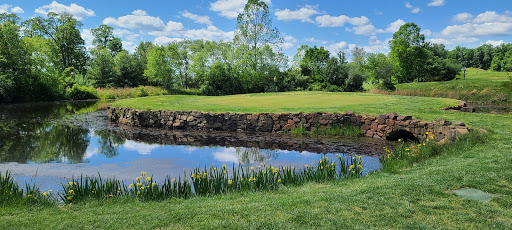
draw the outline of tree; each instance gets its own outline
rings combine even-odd
[[[171,58],[165,47],[161,46],[156,46],[149,50],[148,57],[147,67],[144,72],[144,76],[148,77],[148,80],[152,82],[165,87],[169,89],[173,86],[175,80],[175,76],[173,67],[171,62]]]
[[[120,38],[116,37],[114,37],[113,32],[114,28],[103,24],[98,27],[99,28],[91,29],[91,32],[94,37],[93,43],[96,47],[101,49],[105,48],[109,50],[112,56],[113,57],[114,57],[119,53],[123,51],[122,42]]]
[[[301,62],[301,66],[306,66],[311,69],[314,75],[319,75],[321,74],[321,70],[325,67],[326,63],[330,56],[330,52],[323,47],[317,48],[315,45],[314,47],[306,49],[305,52],[304,57]]]
[[[399,81],[404,82],[408,82],[414,79],[419,79],[424,73],[424,69],[426,60],[424,44],[425,40],[425,36],[420,33],[421,28],[414,23],[407,23],[402,25],[398,31],[393,34],[393,39],[389,42],[391,51],[390,54],[393,60],[397,62],[399,67]]]
[[[2,14],[2,18],[6,18],[0,25],[0,101],[13,101],[18,95],[22,95],[25,93],[30,93],[31,88],[30,87],[30,54],[27,50],[24,42],[19,33],[19,27],[13,17],[7,17],[7,14]]]
[[[95,87],[101,87],[111,86],[114,84],[117,74],[115,67],[115,62],[109,50],[105,48],[96,48],[91,51],[93,57],[89,64],[89,68],[87,72],[87,78],[91,79],[95,81]]]
[[[260,0],[249,0],[245,6],[243,12],[238,15],[234,41],[238,44],[239,54],[243,57],[241,62],[247,62],[249,67],[255,72],[262,66],[264,62],[273,62],[278,65],[280,61],[279,59],[272,58],[273,49],[278,49],[283,40],[280,36],[279,31],[273,26],[269,10],[267,4]]]
[[[23,23],[24,33],[29,37],[39,36],[50,39],[55,43],[56,49],[51,51],[59,55],[59,63],[53,63],[59,66],[58,69],[61,71],[69,67],[73,67],[82,73],[85,73],[85,68],[87,60],[86,50],[84,45],[85,43],[81,36],[81,34],[79,30],[82,25],[82,23],[73,18],[70,14],[65,13],[59,14],[51,12],[47,14],[47,18],[40,17],[36,17],[28,20]]]
[[[333,57],[330,57],[327,62],[324,73],[324,77],[326,82],[332,85],[335,85],[339,87],[343,87],[345,84],[345,82],[348,77],[348,71],[347,67],[345,63],[341,63],[337,58]]]

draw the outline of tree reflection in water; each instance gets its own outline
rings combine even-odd
[[[247,164],[259,162],[263,162],[266,160],[275,159],[277,158],[279,153],[278,150],[264,150],[256,148],[252,148],[236,147],[236,153],[238,157],[238,163],[245,164]]]

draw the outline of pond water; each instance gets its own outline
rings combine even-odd
[[[184,132],[154,129],[146,129],[122,126],[108,122],[105,107],[107,102],[86,101],[78,102],[27,103],[23,104],[0,105],[0,172],[10,171],[18,183],[36,184],[43,190],[51,189],[55,191],[61,188],[61,184],[81,175],[113,177],[129,183],[143,171],[157,180],[162,180],[168,175],[172,177],[182,176],[184,171],[199,167],[243,164],[248,167],[264,164],[276,167],[281,166],[303,167],[317,161],[324,156],[335,160],[337,154],[354,155],[363,155],[365,173],[379,169],[380,165],[378,157],[384,146],[391,147],[394,143],[366,138],[323,139],[315,138],[298,138],[283,134],[232,133],[220,132]]]

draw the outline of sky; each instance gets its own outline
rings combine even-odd
[[[474,48],[484,44],[498,45],[512,42],[512,0],[410,0],[406,1],[396,0],[277,0],[263,0],[269,7],[273,25],[277,28],[284,39],[282,47],[286,55],[293,56],[300,45],[323,46],[334,55],[339,51],[349,52],[358,46],[370,53],[389,53],[388,41],[401,25],[411,21],[419,25],[429,42],[444,44],[449,49],[459,46]],[[182,39],[232,40],[236,26],[236,16],[241,13],[247,0],[178,0],[148,0],[144,1],[118,0],[61,0],[57,1],[47,0],[0,0],[0,13],[15,13],[23,20],[45,15],[49,12],[68,12],[84,24],[80,30],[87,46],[91,47],[93,38],[89,30],[103,24],[115,27],[114,35],[121,38],[125,49],[133,51],[141,41],[150,41],[161,44]]]

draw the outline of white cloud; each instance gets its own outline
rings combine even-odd
[[[472,14],[464,12],[465,13],[460,13],[456,15],[452,18],[452,21],[457,22],[469,22],[473,20],[474,16]]]
[[[298,41],[297,39],[292,36],[288,35],[283,37],[283,43],[281,44],[281,48],[284,49],[288,49],[292,48],[296,46],[295,43],[299,42]]]
[[[408,2],[406,2],[405,7],[409,9],[411,9],[411,13],[418,13],[422,10],[418,7],[416,7],[411,4]]]
[[[104,19],[103,22],[104,24],[109,25],[116,26],[124,28],[139,30],[148,31],[160,31],[165,29],[165,26],[162,20],[158,17],[148,16],[145,11],[139,10],[134,10],[131,15],[122,16],[116,19],[111,17]]]
[[[389,24],[385,31],[389,33],[394,33],[399,30],[402,25],[406,24],[404,20],[398,19],[398,20]]]
[[[24,11],[21,7],[15,6],[17,7],[13,7],[11,10],[12,13],[20,14],[24,13]]]
[[[0,6],[0,14],[3,13],[8,13],[8,9],[12,6],[11,5],[5,4],[1,5]]]
[[[189,30],[183,32],[182,36],[186,38],[189,38],[193,40],[199,39],[210,40],[218,41],[222,40],[226,41],[227,40],[232,40],[234,37],[234,31],[230,31],[226,32],[221,30],[214,26],[211,25],[206,28],[201,29]]]
[[[156,37],[154,41],[154,43],[158,44],[159,45],[164,45],[168,43],[177,42],[179,42],[184,40],[186,39],[180,38],[171,38],[163,36],[159,36],[161,37]]]
[[[131,31],[126,29],[116,29],[118,28],[114,29],[113,34],[114,35],[120,37],[127,35],[130,35],[135,34]]]
[[[238,162],[238,156],[236,152],[236,149],[232,147],[228,147],[230,148],[225,148],[221,151],[215,152],[213,154],[214,159],[221,162],[225,162],[229,163]]]
[[[192,20],[196,23],[201,24],[212,25],[213,23],[210,19],[210,17],[208,16],[202,16],[194,14],[191,13],[185,10],[185,11],[180,12],[181,16],[185,18],[191,19]]]
[[[346,51],[348,48],[348,43],[344,41],[340,41],[342,42],[335,43],[330,45],[325,48],[330,51],[331,54],[335,54],[339,52],[340,51]]]
[[[137,46],[137,44],[135,42],[131,41],[123,41],[125,40],[122,41],[123,49],[124,49],[131,53],[133,53],[135,50]]]
[[[123,147],[128,150],[135,151],[142,155],[146,155],[151,154],[152,151],[157,148],[161,147],[161,146],[156,144],[152,144],[140,143],[129,140],[128,140],[124,143]]]
[[[328,42],[323,40],[319,40],[312,37],[310,38],[306,38],[305,41],[313,43],[327,44]]]
[[[343,27],[346,22],[355,26],[361,26],[370,23],[370,21],[366,16],[356,17],[351,17],[344,15],[337,16],[335,17],[328,15],[324,15],[320,16],[317,16],[315,19],[316,23],[320,25],[320,27]]]
[[[512,35],[512,15],[507,11],[503,14],[496,13],[495,11],[487,11],[480,14],[475,17],[471,14],[465,13],[458,14],[453,17],[453,21],[466,22],[464,24],[448,26],[439,33],[435,33],[435,38],[428,40],[435,43],[439,43],[447,45],[467,43],[471,43],[479,41],[481,37],[504,36],[508,36]]]
[[[423,31],[423,34],[428,37],[432,35],[432,31],[431,31],[427,29]]]
[[[81,33],[81,36],[83,40],[84,38],[85,45],[87,48],[91,48],[92,47],[92,43],[94,39],[94,36],[92,34],[90,29],[83,29]]]
[[[95,16],[95,14],[93,10],[89,9],[85,9],[85,8],[74,3],[73,3],[68,6],[59,3],[55,1],[54,0],[51,4],[45,5],[35,9],[35,13],[45,16],[50,12],[61,13],[68,13],[74,16],[76,19],[81,20],[85,18],[86,17],[90,17]]]
[[[302,22],[307,22],[314,23],[314,22],[310,17],[314,15],[320,14],[320,12],[316,10],[316,7],[310,5],[306,5],[306,6],[300,9],[294,11],[288,10],[290,9],[278,10],[274,13],[278,20],[289,21],[295,20],[299,20]]]
[[[445,0],[433,0],[432,2],[428,3],[428,6],[441,6],[445,5]]]
[[[489,44],[493,46],[498,46],[505,43],[504,42],[503,40],[498,41],[488,40],[489,41],[485,42],[485,44]]]
[[[242,13],[247,2],[247,0],[219,0],[210,4],[210,10],[216,12],[220,15],[228,18],[233,19],[237,18],[238,14]],[[270,6],[271,4],[271,0],[263,0],[266,4]]]

